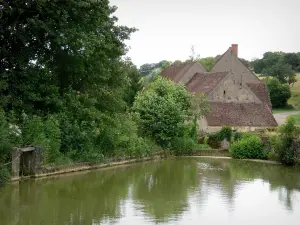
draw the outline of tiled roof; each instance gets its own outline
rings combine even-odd
[[[165,69],[161,72],[161,76],[166,77],[172,80],[174,80],[177,74],[178,75],[181,72],[183,72],[184,75],[193,65],[193,63],[180,63],[182,64],[175,65],[171,65]]]
[[[247,83],[247,85],[254,94],[265,104],[267,104],[272,110],[272,105],[270,99],[269,92],[267,88],[266,83],[262,81],[263,82],[255,83]]]
[[[258,126],[256,127],[263,126],[270,127],[277,126],[277,123],[270,109],[266,104],[248,103],[229,103],[215,102],[211,102],[211,111],[207,118],[208,126]]]
[[[199,73],[195,74],[193,78],[187,83],[187,90],[191,92],[199,93],[203,93],[206,94],[213,90],[220,82],[227,74],[228,76],[229,71],[225,72],[221,72],[205,73]]]

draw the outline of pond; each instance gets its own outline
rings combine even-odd
[[[12,184],[0,190],[0,225],[7,225],[15,224],[22,225],[71,225],[124,224],[132,225],[139,224],[197,224],[248,225],[259,224],[300,224],[300,169],[247,161],[239,161],[226,159],[190,158],[175,158],[166,160],[143,163],[116,168],[72,174],[52,178],[22,181],[20,185]]]

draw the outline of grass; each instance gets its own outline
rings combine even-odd
[[[300,126],[300,114],[294,114],[296,115],[292,115],[288,116],[291,117],[295,119],[296,121],[296,125],[299,126]]]
[[[293,86],[291,86],[292,97],[289,99],[288,104],[293,105],[295,109],[300,110],[300,74],[296,74],[298,75],[296,76],[297,82],[295,82]]]
[[[296,111],[296,109],[294,108],[280,108],[278,109],[272,109],[273,114],[275,114],[285,112],[289,112]]]

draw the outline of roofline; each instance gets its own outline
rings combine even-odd
[[[212,69],[214,68],[217,63],[222,59],[220,58],[223,58],[226,53],[230,50],[231,50],[231,47],[229,47],[219,58],[215,63]]]
[[[212,93],[212,92],[220,86],[222,81],[226,79],[224,78],[226,78],[230,75],[228,74],[232,74],[233,73],[231,69],[230,71],[223,71],[228,73],[227,74],[227,75],[224,76],[223,79],[220,80],[216,86],[217,87],[215,87],[205,94],[208,95]]]

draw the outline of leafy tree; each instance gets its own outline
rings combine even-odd
[[[279,139],[279,144],[277,145],[275,150],[279,153],[279,158],[282,163],[287,165],[291,165],[295,164],[296,152],[297,151],[296,138],[299,137],[300,133],[300,129],[296,126],[296,120],[292,117],[288,117],[285,123],[286,124],[281,125],[279,129],[280,134]]]
[[[125,94],[124,99],[127,103],[130,108],[133,105],[134,99],[138,91],[140,91],[142,88],[141,76],[139,71],[137,68],[131,61],[127,60],[123,63],[123,70],[122,68],[123,73],[128,79],[127,84],[125,87],[124,96]]]
[[[269,77],[270,78],[266,79],[267,88],[268,88],[270,94],[270,98],[272,105],[274,108],[278,108],[286,106],[287,104],[288,99],[291,97],[291,93],[289,85],[280,83],[280,82],[277,78],[273,78]]]
[[[264,69],[263,68],[262,74],[266,76],[272,76],[277,78],[281,83],[285,83],[290,82],[292,83],[295,79],[295,74],[291,67],[287,64],[284,63],[283,58],[282,57],[277,63],[271,66]]]
[[[196,104],[192,102],[193,97],[185,88],[183,85],[174,83],[163,78],[159,77],[144,90],[138,94],[134,103],[133,110],[139,115],[139,125],[142,132],[146,135],[153,136],[158,144],[162,146],[169,146],[171,140],[175,137],[181,137],[184,135],[185,121],[192,121],[195,116],[201,116],[200,110],[196,107],[192,110],[193,105],[201,106],[201,103]]]
[[[109,5],[109,0],[98,1],[82,0],[58,1],[46,1],[42,0],[32,1],[15,0],[17,1],[1,1],[1,23],[0,36],[2,45],[0,51],[1,58],[0,77],[1,88],[0,93],[3,97],[1,103],[5,110],[13,109],[19,112],[23,111],[43,115],[60,110],[62,104],[61,97],[71,89],[82,92],[90,92],[100,102],[99,108],[107,111],[112,104],[106,104],[106,101],[117,103],[117,96],[108,91],[120,87],[124,81],[124,77],[119,75],[119,68],[120,56],[126,52],[126,46],[124,42],[135,29],[116,25],[117,18],[112,15],[117,8]]]
[[[167,67],[170,63],[169,61],[163,60],[158,63],[144,64],[141,66],[140,67],[139,72],[140,72],[142,76],[146,76],[150,74],[153,70],[160,69],[162,68],[163,69]]]
[[[283,59],[284,57],[284,62],[289,65],[290,65],[292,70],[297,70],[297,69],[300,65],[300,59],[297,54],[298,53],[286,53],[285,55],[284,53]]]
[[[210,72],[212,69],[215,63],[215,58],[213,57],[205,57],[207,58],[202,58],[199,60],[200,64],[204,67],[207,72]]]
[[[295,82],[296,80],[295,75],[295,71],[297,71],[300,64],[300,59],[296,53],[271,52],[267,52],[263,55],[263,59],[257,59],[252,61],[251,64],[255,72],[261,74],[265,76],[272,76],[278,78],[280,82],[285,83],[291,84]]]

